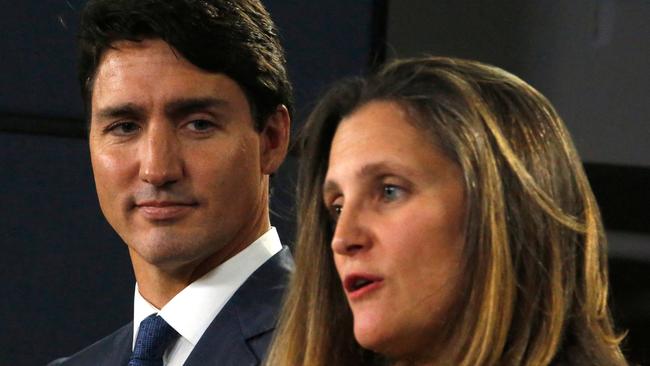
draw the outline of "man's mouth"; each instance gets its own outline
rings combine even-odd
[[[194,203],[186,202],[164,201],[147,201],[143,202],[139,202],[135,204],[135,208],[146,218],[153,221],[170,220],[178,219],[189,213],[190,210],[197,205]]]
[[[151,200],[149,201],[143,201],[137,202],[136,201],[135,206],[140,207],[158,207],[179,206],[190,206],[194,205],[194,203],[189,201],[159,201]]]

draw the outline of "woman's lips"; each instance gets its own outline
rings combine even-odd
[[[352,274],[347,276],[346,276],[343,282],[343,286],[347,295],[350,300],[355,300],[360,298],[371,292],[375,291],[381,287],[383,283],[383,279],[377,276],[365,274]]]

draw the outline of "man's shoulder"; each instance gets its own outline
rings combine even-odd
[[[282,284],[285,284],[294,267],[294,262],[290,250],[287,246],[283,246],[281,250],[276,253],[252,273],[242,287],[251,282],[257,284],[258,279],[262,279],[265,282],[274,282]]]
[[[112,363],[116,360],[120,360],[125,357],[128,359],[131,349],[133,329],[132,323],[128,323],[114,332],[71,356],[58,359],[51,362],[46,366],[87,366],[114,365],[120,363]]]
[[[272,303],[277,304],[277,300],[282,297],[288,285],[289,278],[294,267],[293,259],[288,247],[284,246],[279,252],[274,255],[253,272],[239,288],[233,296],[233,301],[238,309],[249,309],[250,306],[262,302],[270,301]],[[249,297],[254,297],[257,301],[250,301]]]
[[[293,260],[288,248],[284,247],[281,251],[277,253],[256,270],[235,293],[230,300],[209,326],[187,361],[187,365],[199,365],[215,363],[221,365],[258,365],[265,355],[275,327],[283,298],[293,266]]]
[[[277,253],[257,269],[242,285],[235,293],[226,307],[235,310],[242,323],[243,329],[246,336],[251,336],[256,332],[268,330],[274,328],[281,305],[281,301],[288,284],[289,278],[294,266],[292,256],[287,246]],[[252,324],[254,329],[249,329]]]
[[[241,362],[252,351],[251,359],[261,360],[268,347],[281,305],[281,301],[293,268],[293,259],[286,246],[258,268],[236,292],[228,303],[206,331],[188,359],[189,364],[203,364],[208,360],[213,360],[225,365],[234,365],[247,364]],[[47,366],[113,366],[127,363],[130,354],[133,335],[133,324],[129,323],[113,333],[70,357],[54,361]],[[236,329],[242,338],[234,337],[232,331]],[[235,350],[241,350],[244,355]]]

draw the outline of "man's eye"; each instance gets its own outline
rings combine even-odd
[[[107,132],[117,135],[123,136],[130,135],[136,132],[139,128],[138,124],[134,122],[120,122],[112,125],[107,128]]]
[[[206,120],[194,120],[187,124],[188,128],[193,131],[205,131],[210,129],[214,127],[215,126],[213,122]]]

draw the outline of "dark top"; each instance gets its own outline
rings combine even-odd
[[[214,319],[190,354],[184,365],[189,366],[220,365],[231,366],[259,365],[264,357],[275,327],[283,296],[293,266],[293,262],[289,249],[285,247],[256,270],[241,286]],[[127,365],[131,353],[133,334],[132,321],[115,332],[72,356],[53,361],[47,366],[112,366]]]

